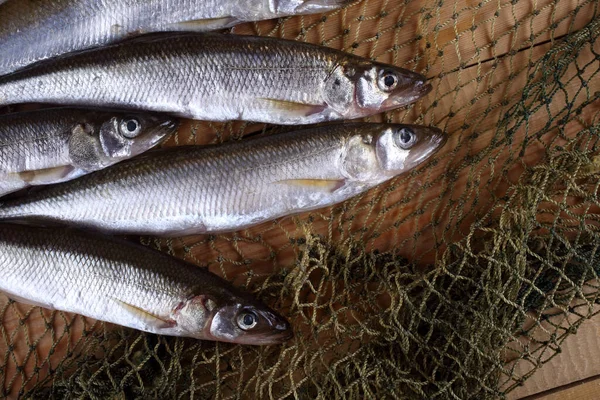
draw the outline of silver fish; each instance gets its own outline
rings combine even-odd
[[[177,130],[179,124],[177,119],[159,115],[134,113],[94,111],[79,109],[50,109],[37,111],[18,113],[0,116],[0,196],[34,185],[43,185],[68,181],[140,154],[155,146]]]
[[[64,54],[109,44],[141,33],[173,31],[206,31],[231,27],[239,23],[296,15],[326,12],[343,6],[349,0],[141,0],[54,0],[50,1],[19,0],[7,3],[0,8],[0,75],[10,73],[36,62]]]
[[[205,269],[142,246],[127,241],[80,232],[7,225],[1,225],[0,230],[0,290],[15,300],[55,310],[76,313],[100,320],[156,334],[247,344],[260,345],[281,343],[291,338],[292,332],[289,324],[285,319],[251,296],[236,289],[232,285]]]
[[[336,50],[310,44],[273,38],[216,34],[191,34],[187,33],[144,37],[131,40],[124,44],[88,51],[40,65],[0,79],[0,105],[31,102],[108,107],[166,112],[188,118],[215,121],[243,120],[282,124],[306,124],[332,120],[350,119],[368,116],[412,103],[429,92],[432,88],[421,75],[401,68],[374,62]]]
[[[108,232],[165,235],[169,236],[201,233],[234,231],[283,216],[324,207],[346,200],[417,166],[434,154],[445,142],[445,137],[439,129],[419,126],[358,123],[329,126],[207,147],[193,146],[176,148],[147,154],[73,181],[45,189],[26,198],[8,202],[0,207],[0,219],[15,219],[41,223],[58,223],[80,226]]]

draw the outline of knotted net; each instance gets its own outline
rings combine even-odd
[[[301,17],[243,25],[232,30],[236,33],[277,36],[326,45],[423,72],[435,88],[429,96],[412,107],[369,119],[436,125],[449,135],[448,145],[425,166],[339,206],[287,218],[236,233],[169,239],[141,238],[142,242],[209,269],[248,289],[290,319],[297,337],[283,346],[252,347],[155,336],[67,314],[25,306],[0,297],[0,349],[4,355],[0,370],[5,397],[33,398],[248,398],[347,399],[379,398],[478,399],[503,397],[515,389],[559,351],[561,342],[598,311],[599,235],[600,117],[600,15],[598,1],[361,0],[325,16]],[[270,129],[259,124],[189,122],[167,145],[211,144]]]

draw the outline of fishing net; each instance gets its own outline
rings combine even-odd
[[[0,348],[5,356],[0,367],[4,396],[30,398],[264,398],[331,399],[335,398],[478,399],[505,397],[560,351],[561,343],[599,310],[598,279],[600,271],[600,204],[597,196],[600,183],[600,13],[597,1],[474,1],[458,0],[414,1],[362,0],[331,14],[249,24],[235,28],[234,33],[269,35],[323,44],[425,73],[434,87],[432,94],[412,107],[369,119],[430,124],[443,128],[450,138],[446,146],[429,164],[338,206],[272,222],[238,233],[169,239],[141,238],[143,243],[210,269],[252,292],[291,320],[297,337],[282,346],[253,347],[156,336],[93,321],[83,317],[26,306],[1,298]],[[269,128],[259,124],[190,122],[166,145],[207,144],[239,139],[245,135],[264,132]]]

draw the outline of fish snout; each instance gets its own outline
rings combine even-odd
[[[416,95],[420,98],[428,94],[432,89],[432,85],[428,83],[426,78],[422,79],[420,79],[416,81],[414,86]]]
[[[286,341],[292,339],[294,336],[293,331],[291,325],[288,321],[284,320],[282,320],[279,324],[275,326],[275,331],[274,335],[279,336],[279,337],[282,341]]]

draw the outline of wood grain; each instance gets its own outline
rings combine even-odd
[[[596,376],[591,378],[549,391],[540,394],[525,398],[522,400],[597,400],[600,396],[600,376]]]
[[[540,393],[600,374],[600,314],[592,319],[583,323],[574,335],[569,336],[560,346],[561,352],[545,363],[531,378],[526,381],[524,386],[520,387],[509,393],[508,400],[514,400]],[[515,366],[514,373],[518,376],[523,376],[534,366],[529,362],[522,360]],[[548,352],[544,358],[548,358],[553,352]]]

